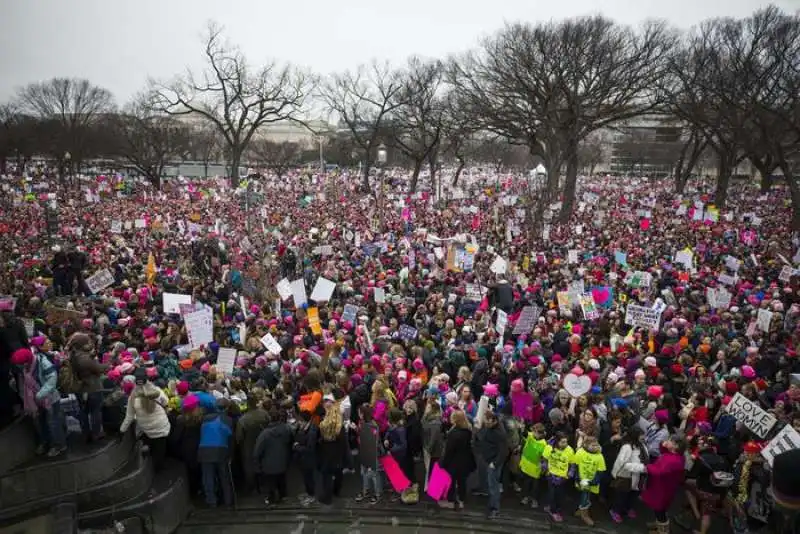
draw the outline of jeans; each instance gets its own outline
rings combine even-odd
[[[580,491],[579,504],[579,510],[588,510],[591,506],[591,496],[589,491]]]
[[[635,498],[638,492],[621,489],[617,489],[614,494],[614,500],[612,509],[617,513],[622,516],[626,515],[632,508],[635,501]]]
[[[489,499],[488,498],[489,509],[495,511],[499,510],[501,494],[501,477],[503,470],[503,464],[495,464],[493,468],[491,465],[487,466],[487,484]]]
[[[224,504],[228,506],[233,505],[233,489],[231,477],[230,467],[228,462],[201,462],[202,480],[207,505],[213,506],[217,506],[217,485],[218,481],[221,489]]]
[[[91,437],[96,438],[103,434],[102,415],[103,391],[88,393],[85,400],[81,395],[78,396],[81,407],[79,415],[79,420],[84,436],[88,439]]]
[[[555,484],[550,479],[548,486],[548,505],[551,513],[560,513],[562,507],[565,489],[565,485],[567,484],[567,480],[565,478],[561,483]]]
[[[64,417],[61,408],[60,402],[56,401],[48,408],[40,408],[37,417],[37,431],[41,444],[51,447],[60,448],[66,446],[66,437]]]
[[[528,498],[533,499],[538,501],[539,497],[538,497],[540,490],[540,478],[534,478],[529,476],[523,475],[523,492]]]
[[[362,490],[362,495],[367,495],[372,487],[374,497],[380,498],[382,494],[382,477],[380,472],[376,469],[366,467],[362,465],[361,468]]]

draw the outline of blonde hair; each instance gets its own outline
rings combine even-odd
[[[334,403],[327,408],[324,417],[319,426],[320,433],[325,441],[334,441],[338,436],[342,428],[343,423],[341,411],[338,403]]]
[[[454,410],[450,417],[450,421],[453,426],[457,428],[470,429],[470,425],[468,420],[464,412],[460,410]]]
[[[409,411],[415,414],[418,412],[418,407],[416,401],[409,399],[410,400],[406,400],[403,406],[404,411]]]

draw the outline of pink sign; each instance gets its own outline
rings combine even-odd
[[[452,483],[451,477],[447,471],[441,468],[438,463],[434,464],[428,483],[426,493],[433,499],[437,501],[442,500],[446,497]]]

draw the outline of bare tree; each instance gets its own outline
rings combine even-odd
[[[209,22],[204,51],[207,67],[202,73],[187,72],[185,76],[167,84],[151,81],[153,103],[157,109],[172,115],[193,115],[214,125],[224,140],[229,158],[231,180],[234,185],[238,184],[240,159],[256,131],[268,124],[283,121],[302,122],[301,114],[307,99],[313,88],[313,78],[289,66],[280,66],[272,62],[258,69],[253,69],[239,49],[223,42],[221,27]]]
[[[362,170],[362,189],[369,191],[369,174],[378,147],[392,115],[403,103],[404,80],[401,72],[392,69],[387,63],[382,64],[374,63],[369,67],[361,67],[355,72],[348,72],[333,75],[328,82],[321,87],[320,96],[327,107],[338,120],[343,127],[350,131],[354,142],[364,153],[364,164]]]
[[[211,162],[217,161],[221,160],[221,154],[223,146],[223,142],[217,129],[209,124],[197,128],[193,128],[189,133],[189,144],[187,153],[188,157],[194,161],[201,161],[204,167],[204,177],[208,178],[208,169]]]
[[[471,154],[471,142],[475,133],[474,123],[466,112],[458,107],[458,102],[454,91],[449,91],[444,97],[444,112],[442,118],[442,132],[439,152],[446,157],[452,157],[458,162],[453,175],[452,185],[456,186],[460,176],[464,169]]]
[[[7,103],[0,106],[0,174],[7,174],[7,159],[13,156],[16,161],[17,168],[20,173],[25,164],[41,146],[37,132],[39,124],[35,118],[22,112],[19,106],[14,103]]]
[[[48,81],[29,84],[19,91],[18,99],[25,112],[58,127],[58,131],[52,131],[53,137],[51,145],[51,151],[63,169],[65,163],[65,153],[70,152],[70,161],[79,167],[84,158],[90,156],[87,142],[92,124],[100,115],[113,110],[113,96],[108,90],[94,85],[86,79],[54,78]]]
[[[697,127],[693,125],[687,125],[682,129],[681,138],[678,154],[673,173],[675,182],[675,193],[682,194],[691,175],[708,145],[707,139],[701,130]]]
[[[445,109],[443,98],[443,64],[438,61],[427,62],[412,56],[403,77],[403,87],[400,100],[403,104],[396,109],[391,119],[392,143],[413,162],[413,170],[409,187],[411,193],[416,192],[419,175],[423,165],[428,161],[431,174],[431,187],[435,184],[436,158],[442,134]]]
[[[153,110],[147,97],[140,95],[133,100],[121,114],[116,117],[115,125],[120,137],[120,154],[128,164],[147,178],[156,188],[160,189],[164,168],[171,159],[182,157],[190,146],[190,135],[188,127],[169,115]]]
[[[302,150],[298,143],[287,141],[281,142],[277,142],[266,139],[258,139],[251,142],[250,151],[253,159],[261,166],[268,168],[280,178],[291,168],[297,166],[300,162],[300,158]]]
[[[598,132],[590,135],[579,144],[578,154],[579,164],[586,174],[593,175],[597,166],[603,163],[606,159],[606,152],[608,141],[605,137]]]

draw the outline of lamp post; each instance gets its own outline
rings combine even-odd
[[[379,226],[380,231],[382,234],[384,227],[384,187],[383,166],[386,162],[387,158],[387,151],[385,145],[382,143],[378,148],[377,155],[378,171],[377,175],[379,188],[378,193]]]

